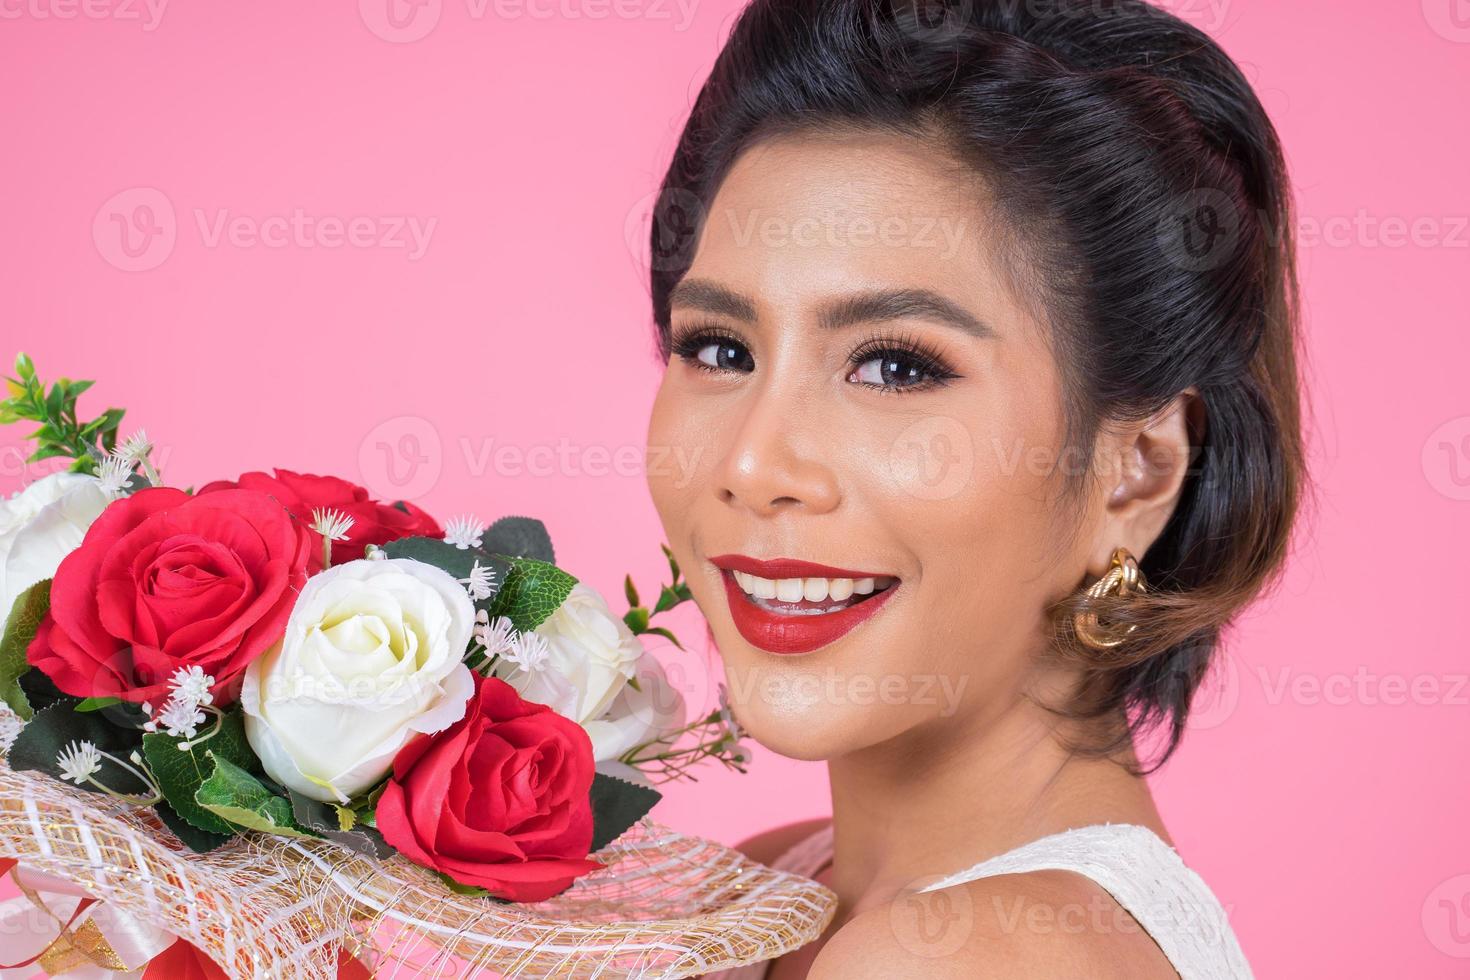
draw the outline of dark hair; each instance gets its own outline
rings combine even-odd
[[[1237,67],[1205,33],[1140,0],[830,0],[755,0],[740,16],[693,108],[653,209],[651,284],[660,355],[669,358],[670,292],[687,271],[706,210],[737,155],[760,139],[818,128],[874,128],[923,140],[973,166],[1016,246],[1012,277],[1045,313],[1066,387],[1069,443],[1089,454],[1099,427],[1111,421],[1147,419],[1191,386],[1199,391],[1206,423],[1191,438],[1198,452],[1171,521],[1140,564],[1152,588],[1145,596],[1087,606],[1112,626],[1135,628],[1123,645],[1102,656],[1080,645],[1070,625],[1085,599],[1069,600],[1056,610],[1056,652],[1084,664],[1082,688],[1073,703],[1055,710],[1089,722],[1097,737],[1078,750],[1111,756],[1160,725],[1168,736],[1154,769],[1173,753],[1224,626],[1275,577],[1285,556],[1304,477],[1296,356],[1297,306],[1290,194],[1280,144],[1267,115]]]

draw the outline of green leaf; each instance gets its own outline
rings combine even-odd
[[[232,827],[230,834],[218,834],[201,830],[184,820],[165,800],[155,805],[155,811],[163,822],[184,844],[197,853],[206,853],[229,841],[238,830]]]
[[[226,714],[217,733],[202,743],[183,751],[178,747],[183,740],[161,732],[143,735],[143,752],[165,798],[181,818],[200,830],[218,834],[234,833],[236,829],[213,812],[199,805],[194,797],[201,786],[215,771],[215,760],[223,759],[243,769],[255,767],[257,763],[245,737],[243,717],[237,710]]]
[[[3,635],[0,639],[0,698],[24,721],[32,717],[32,708],[19,682],[20,677],[32,669],[25,654],[49,608],[50,578],[37,583],[18,596],[7,614]]]
[[[644,632],[662,636],[667,639],[682,651],[685,649],[675,635],[668,629],[664,627],[651,627]]]
[[[624,622],[635,635],[648,631],[649,617],[649,611],[642,607],[635,607],[627,612],[624,617]]]
[[[506,900],[493,895],[490,891],[482,887],[463,884],[443,872],[436,872],[436,874],[446,887],[456,894],[469,897],[475,897],[488,898],[496,901],[505,902]]]
[[[18,684],[34,712],[54,704],[63,702],[70,706],[74,706],[80,700],[59,690],[48,675],[38,669],[31,669],[19,677]]]
[[[458,580],[468,578],[475,563],[492,571],[491,595],[475,603],[477,609],[490,609],[497,593],[504,585],[512,567],[506,559],[494,556],[482,549],[461,549],[440,539],[424,537],[409,537],[390,542],[382,548],[390,558],[404,558],[416,560],[438,567]]]
[[[577,582],[573,576],[554,565],[528,558],[511,558],[511,571],[492,602],[489,613],[492,618],[503,615],[509,617],[517,630],[524,631],[534,630],[562,605]]]
[[[83,699],[74,709],[79,712],[91,712],[122,703],[120,697],[107,696],[109,697],[91,697]]]
[[[315,836],[297,825],[293,816],[291,804],[287,799],[274,795],[257,779],[244,769],[212,752],[206,752],[216,765],[213,772],[200,786],[195,795],[197,805],[237,827],[286,837],[307,838]]]
[[[654,614],[662,613],[684,602],[692,599],[692,595],[687,585],[683,583],[679,583],[673,586],[663,586],[658,600],[653,610]]]
[[[35,370],[33,360],[26,354],[22,352],[17,355],[15,362],[15,370],[19,379],[24,382],[33,379],[35,375]]]
[[[46,459],[62,456],[70,456],[66,448],[54,445],[48,445],[40,448],[35,451],[27,458],[27,462],[33,463],[42,461]]]
[[[531,558],[548,563],[555,563],[555,556],[549,534],[541,521],[524,516],[508,516],[495,521],[482,536],[482,549],[490,553],[513,557]]]
[[[293,791],[289,795],[293,818],[298,825],[365,855],[380,860],[385,859],[396,852],[372,825],[359,822],[359,816],[355,811],[313,799]]]
[[[593,810],[594,831],[591,849],[594,853],[613,842],[650,811],[661,798],[659,791],[599,772],[595,774],[590,796]]]
[[[630,574],[625,576],[625,581],[624,586],[625,592],[625,596],[630,607],[635,607],[640,605],[639,596]]]
[[[31,720],[23,726],[8,754],[7,761],[12,769],[44,772],[58,779],[64,779],[56,758],[72,742],[89,741],[101,751],[126,761],[138,744],[138,732],[113,725],[97,714],[84,714],[74,711],[76,699],[66,699],[37,710]],[[137,777],[110,760],[104,758],[93,778],[116,792],[136,794],[152,792]],[[103,792],[97,787],[86,781],[76,788],[92,792]]]

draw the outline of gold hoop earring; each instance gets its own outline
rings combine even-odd
[[[1088,603],[1111,596],[1123,598],[1148,592],[1147,583],[1133,555],[1126,548],[1118,547],[1112,553],[1110,566],[1104,576],[1086,590]],[[1136,623],[1120,627],[1108,627],[1103,625],[1095,611],[1085,610],[1074,616],[1074,630],[1078,638],[1089,647],[1100,650],[1109,650],[1122,644],[1137,628]]]

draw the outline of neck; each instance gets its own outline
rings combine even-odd
[[[1051,833],[1102,821],[1141,823],[1162,834],[1162,825],[1144,782],[1115,761],[1086,759],[1068,752],[1054,716],[1023,698],[1002,716],[965,727],[948,725],[934,731],[917,730],[897,739],[828,761],[835,824],[831,884],[849,916],[874,903],[887,901],[921,877],[947,875]]]

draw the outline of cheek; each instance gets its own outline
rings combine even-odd
[[[679,504],[695,492],[699,467],[707,465],[708,447],[705,443],[709,436],[708,420],[699,416],[696,403],[683,395],[676,381],[667,374],[657,393],[651,414],[645,454],[645,473],[651,496],[669,532],[673,533],[670,521],[676,522],[683,509]]]
[[[723,590],[709,567],[695,561],[696,544],[701,533],[701,517],[708,518],[717,495],[711,490],[728,420],[711,403],[713,399],[694,397],[682,388],[679,379],[667,375],[657,394],[650,418],[645,459],[645,472],[650,494],[664,531],[664,538],[676,558],[701,609],[711,610],[710,602],[724,602]],[[670,374],[679,368],[670,367]]]
[[[1058,502],[1063,482],[1056,463],[1060,428],[1059,413],[1039,409],[1024,391],[1011,398],[994,386],[980,397],[972,390],[949,405],[894,427],[887,444],[874,449],[883,458],[868,481],[875,511],[912,554],[917,573],[914,604],[930,640],[923,651],[910,651],[938,669],[974,662],[981,655],[988,670],[1020,669],[1050,617],[1048,610],[1066,573],[1062,558],[1072,525]]]

